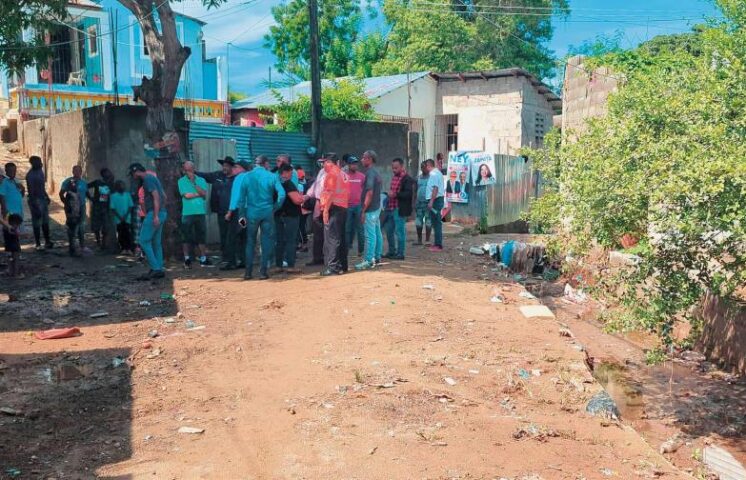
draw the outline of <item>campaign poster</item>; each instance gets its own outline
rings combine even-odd
[[[470,152],[449,152],[448,164],[445,181],[446,183],[446,201],[453,203],[468,203],[469,199],[469,194],[467,188],[471,171]]]
[[[471,158],[472,177],[473,185],[476,186],[483,186],[496,184],[494,155],[488,153],[480,152],[470,154]]]

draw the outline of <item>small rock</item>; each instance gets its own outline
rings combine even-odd
[[[375,454],[378,448],[376,445],[375,447],[374,447],[369,451],[369,455],[371,455]]]
[[[613,400],[605,390],[602,391],[593,396],[589,401],[586,407],[586,411],[592,415],[595,416],[617,420],[621,416],[618,408]]]
[[[499,304],[504,303],[502,297],[498,296],[500,295],[495,295],[490,298],[490,302]]]
[[[22,411],[8,407],[0,407],[0,413],[11,416],[18,416],[22,415]]]
[[[109,314],[108,312],[102,311],[103,312],[98,312],[90,314],[89,317],[93,319],[98,318],[100,318],[108,316]]]
[[[139,306],[144,307],[150,306],[152,304],[147,300],[143,300],[139,302]]]
[[[430,290],[435,290],[435,286],[431,284],[426,284],[422,286],[423,289]]]
[[[451,386],[454,386],[458,383],[453,378],[449,377],[445,377],[444,380],[445,383]]]
[[[148,336],[151,338],[155,338],[159,336],[159,334],[157,330],[152,330],[148,332]]]
[[[660,447],[659,452],[662,454],[667,454],[674,453],[683,445],[683,441],[676,436],[674,436],[663,443]]]

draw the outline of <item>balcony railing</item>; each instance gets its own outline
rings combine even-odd
[[[11,90],[11,108],[16,108],[21,114],[33,117],[45,117],[62,113],[70,112],[107,103],[115,103],[116,98],[113,92],[102,91],[98,92],[82,89],[73,91],[61,90],[53,88],[51,90],[45,89],[15,88]],[[205,122],[220,123],[225,121],[227,104],[221,101],[198,99],[177,99],[174,103],[175,108],[184,108],[186,119]],[[134,102],[132,95],[118,95],[119,105],[145,105],[141,102]]]

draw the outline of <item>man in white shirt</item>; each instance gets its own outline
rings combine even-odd
[[[309,266],[317,266],[324,265],[323,249],[324,241],[324,234],[321,204],[320,200],[326,174],[323,168],[323,164],[326,158],[336,161],[336,154],[332,153],[328,153],[316,161],[319,169],[315,180],[304,196],[304,201],[311,199],[315,200],[312,216],[312,226],[313,245],[312,249],[313,259],[305,265]]]
[[[429,176],[426,188],[426,199],[428,203],[428,208],[431,218],[434,235],[434,241],[433,245],[430,249],[431,252],[443,252],[443,229],[441,212],[444,207],[444,178],[442,173],[436,166],[434,160],[430,159],[426,161]]]

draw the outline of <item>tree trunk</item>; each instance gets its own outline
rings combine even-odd
[[[178,251],[178,219],[180,215],[181,204],[177,183],[180,176],[181,150],[173,145],[179,146],[178,135],[174,128],[173,119],[173,104],[176,94],[183,65],[191,53],[190,49],[181,45],[178,39],[174,16],[168,1],[152,0],[118,0],[138,18],[151,60],[153,73],[150,78],[144,76],[140,86],[133,87],[135,100],[141,99],[147,106],[147,112],[145,129],[148,146],[158,152],[155,160],[157,173],[166,194],[164,205],[169,219],[164,226],[164,254],[169,258]],[[156,11],[160,21],[160,31],[154,17]]]

